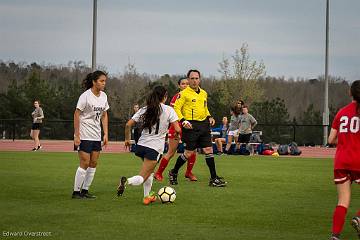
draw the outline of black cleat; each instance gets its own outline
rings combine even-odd
[[[225,187],[227,182],[226,182],[222,180],[224,178],[221,178],[217,176],[218,177],[216,177],[212,179],[210,179],[209,184],[209,186],[216,187]]]
[[[72,199],[84,199],[84,198],[80,193],[80,191],[74,191],[72,195]]]
[[[177,177],[177,173],[174,173],[171,169],[169,172],[169,179],[170,185],[178,185]]]
[[[94,195],[89,193],[88,190],[82,189],[80,193],[80,194],[83,198],[90,199],[94,199],[97,197]]]
[[[360,238],[360,218],[358,215],[357,217],[353,217],[351,221],[351,224],[357,232],[359,240]]]
[[[226,184],[227,184],[227,181],[224,180],[224,177],[218,176],[216,177],[219,179]]]
[[[329,240],[341,240],[340,237],[340,235],[338,234],[332,234]]]
[[[127,180],[128,179],[124,176],[122,177],[121,177],[119,185],[117,189],[117,196],[122,196],[122,195],[124,192],[126,187],[125,187]]]

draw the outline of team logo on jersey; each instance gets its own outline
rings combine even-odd
[[[95,121],[99,121],[100,117],[102,113],[105,109],[105,107],[97,107],[93,106],[93,111],[94,111],[96,115],[95,117]]]

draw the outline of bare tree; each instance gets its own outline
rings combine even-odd
[[[264,92],[258,81],[260,78],[265,76],[265,66],[262,61],[258,62],[254,60],[251,60],[248,49],[248,45],[244,43],[241,48],[236,50],[233,56],[231,56],[231,60],[225,57],[223,59],[219,64],[219,71],[222,75],[222,80],[226,82],[227,89],[232,98],[237,99],[242,99],[250,103],[261,100]]]

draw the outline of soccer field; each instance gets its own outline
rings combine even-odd
[[[31,232],[50,232],[46,239],[192,239],[200,240],[221,239],[267,240],[274,239],[290,240],[301,239],[317,240],[328,238],[331,227],[332,212],[336,204],[336,191],[332,179],[332,159],[322,159],[228,156],[216,157],[218,174],[228,180],[228,186],[224,188],[212,188],[207,185],[209,176],[203,155],[199,156],[194,169],[199,181],[191,183],[183,178],[183,169],[179,175],[179,185],[175,186],[177,198],[174,204],[163,204],[157,202],[149,206],[142,205],[143,187],[127,187],[123,197],[116,197],[116,189],[120,175],[131,176],[137,174],[142,161],[131,154],[102,154],[91,190],[98,198],[94,200],[71,200],[74,176],[78,163],[77,153],[14,152],[0,152],[0,233],[2,238],[7,234]],[[357,239],[349,223],[351,216],[355,213],[360,193],[353,185],[353,203],[349,210],[343,234],[343,239]],[[167,181],[160,183],[155,181],[152,189],[157,190],[162,186],[168,185]],[[6,237],[6,239],[18,239],[19,237]],[[174,164],[174,158],[169,166]]]

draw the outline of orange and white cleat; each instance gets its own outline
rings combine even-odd
[[[156,196],[155,192],[151,191],[148,196],[144,197],[143,202],[144,205],[149,205],[151,203],[155,202],[157,200],[157,196]]]

